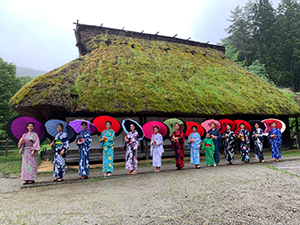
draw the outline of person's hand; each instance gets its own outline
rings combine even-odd
[[[53,141],[50,145],[52,148],[54,146],[54,142]]]
[[[227,138],[230,136],[227,134],[224,136]]]
[[[34,156],[34,150],[32,150],[31,155],[32,156]]]
[[[77,144],[80,145],[83,143],[79,141],[78,140]]]
[[[64,148],[60,153],[60,154],[62,157],[65,151]]]

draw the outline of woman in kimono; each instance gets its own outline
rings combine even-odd
[[[19,141],[18,146],[20,149],[19,154],[22,154],[22,170],[21,179],[24,181],[23,184],[30,184],[34,183],[37,175],[37,160],[38,150],[40,150],[40,141],[38,136],[33,130],[35,126],[35,124],[31,122],[27,124],[27,126],[28,132],[24,133],[22,137]]]
[[[225,159],[228,163],[228,165],[234,165],[234,158],[235,142],[235,138],[236,138],[234,133],[231,129],[231,125],[229,124],[226,125],[227,131],[225,131],[222,137],[224,141],[224,147]]]
[[[250,135],[248,130],[244,128],[246,127],[245,126],[242,122],[239,127],[240,127],[240,130],[238,131],[239,145],[240,150],[241,154],[241,161],[245,163],[249,163],[250,161],[250,141],[249,137]]]
[[[219,150],[222,145],[221,140],[221,134],[218,129],[215,128],[215,126],[216,126],[214,122],[211,122],[210,127],[211,125],[211,129],[207,132],[211,134],[211,139],[213,140],[215,148],[214,158],[217,166],[218,166],[220,161],[219,156]]]
[[[216,166],[215,159],[214,161],[214,156],[215,148],[213,140],[212,141],[210,133],[207,133],[205,138],[202,144],[202,149],[205,153],[206,158],[206,162],[207,166]]]
[[[281,149],[282,139],[281,141],[282,134],[280,129],[276,128],[277,124],[278,123],[274,122],[272,124],[272,130],[271,128],[268,134],[268,136],[269,142],[271,146],[271,152],[272,158],[275,158],[275,161],[278,162],[281,157]]]
[[[199,151],[201,140],[201,138],[198,132],[197,131],[197,126],[192,126],[192,128],[193,132],[189,135],[187,142],[188,140],[188,147],[190,150],[191,151],[190,156],[190,162],[195,165],[194,168],[196,169],[200,169],[200,156]]]
[[[125,165],[125,169],[129,170],[128,174],[130,174],[132,175],[137,173],[137,169],[138,163],[137,159],[138,141],[138,133],[135,129],[135,125],[131,123],[130,127],[131,131],[125,136],[126,146],[126,152]]]
[[[104,148],[103,149],[103,173],[105,173],[104,176],[111,176],[111,174],[114,170],[113,164],[114,154],[114,148],[115,134],[114,130],[111,129],[111,125],[112,125],[111,121],[107,121],[106,123],[106,127],[107,129],[102,131],[100,138],[100,147]]]
[[[90,147],[92,140],[90,132],[87,129],[87,124],[86,122],[82,122],[81,124],[82,130],[79,134],[77,138],[77,143],[79,151],[79,179],[87,179],[89,175],[89,161]]]
[[[263,139],[264,141],[263,134],[263,130],[260,128],[258,123],[255,123],[255,129],[252,135],[252,138],[254,142],[254,146],[255,158],[260,162],[264,162],[264,156],[262,151],[263,147]]]
[[[159,127],[155,126],[153,127],[154,133],[151,138],[150,147],[150,152],[152,156],[153,166],[157,168],[156,169],[154,172],[160,172],[161,164],[161,158],[164,151],[163,144],[163,138],[161,134],[159,132]]]
[[[65,160],[67,151],[69,148],[69,142],[68,138],[67,133],[63,131],[63,127],[64,128],[62,124],[58,124],[57,127],[58,134],[55,137],[55,138],[51,144],[52,147],[54,147],[54,163],[53,173],[54,181],[60,182],[64,180],[63,178],[65,175]]]
[[[175,153],[175,158],[177,170],[181,170],[184,166],[184,137],[185,139],[183,132],[179,130],[180,127],[178,123],[175,123],[175,130],[172,134],[170,139],[172,143],[172,147]]]

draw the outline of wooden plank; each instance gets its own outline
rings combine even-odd
[[[8,154],[8,141],[9,141],[7,137],[6,142],[6,156],[5,154],[6,158]]]
[[[15,145],[8,145],[8,148],[14,148],[12,147],[17,148],[17,146]],[[0,148],[6,148],[6,146],[0,146]]]
[[[7,140],[0,140],[0,143],[6,143],[7,141]],[[12,140],[8,140],[8,143],[9,142],[14,142]]]

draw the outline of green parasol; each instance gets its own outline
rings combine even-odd
[[[186,130],[186,125],[184,121],[178,118],[170,118],[166,120],[163,123],[168,127],[170,132],[169,131],[170,136],[175,130],[175,123],[178,123],[180,125],[180,129],[184,134]]]

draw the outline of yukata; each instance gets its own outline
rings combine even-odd
[[[218,129],[215,128],[214,130],[212,129],[211,129],[207,132],[217,137],[217,139],[212,139],[215,147],[215,151],[214,156],[215,163],[219,164],[220,160],[219,155],[219,150],[222,145],[221,140],[221,134]]]
[[[282,134],[280,129],[276,128],[275,129],[271,128],[268,134],[268,136],[269,142],[271,146],[271,152],[272,158],[279,159],[281,158],[281,149],[282,139],[281,141]],[[275,138],[271,138],[270,135],[271,135],[274,134],[275,136]]]
[[[20,150],[19,154],[22,154],[22,168],[21,179],[27,181],[33,181],[36,179],[37,175],[37,160],[38,150],[40,150],[40,141],[38,136],[37,133],[33,132],[28,132],[24,134],[23,134],[22,138],[24,138],[24,142],[23,144],[19,143],[18,146],[21,150]],[[31,153],[34,149],[34,156],[31,156]]]
[[[115,134],[114,130],[110,129],[111,130],[105,130],[101,133],[100,140],[101,140],[104,135],[107,139],[104,140],[100,142],[100,147],[104,148],[103,149],[103,166],[102,171],[105,172],[113,172],[114,170],[113,162],[114,158],[114,148]]]
[[[159,133],[155,134],[153,134],[151,138],[150,147],[150,152],[152,156],[153,166],[156,167],[161,167],[161,158],[164,151],[163,144],[163,138],[161,134]],[[155,146],[153,142],[153,141],[155,140],[156,144]]]
[[[214,166],[215,164],[214,156],[215,148],[213,140],[210,138],[205,138],[202,144],[202,149],[205,153],[206,158],[206,162],[207,166]]]
[[[130,171],[137,170],[138,162],[137,158],[138,144],[138,136],[139,136],[137,131],[132,132],[131,130],[127,135],[127,139],[130,141],[126,142],[126,152],[125,165],[125,169],[130,170]]]
[[[234,158],[235,142],[235,137],[236,139],[234,132],[230,130],[231,131],[225,131],[222,137],[223,138],[225,159],[226,161],[232,163],[234,162]],[[227,133],[228,137],[225,137]]]
[[[82,176],[88,176],[89,174],[89,163],[90,147],[92,140],[90,132],[87,130],[83,131],[80,131],[79,135],[78,135],[76,143],[79,141],[83,143],[82,144],[78,145],[79,153],[79,175]]]
[[[241,161],[249,163],[250,161],[250,141],[249,137],[250,135],[248,130],[246,129],[243,129],[239,130],[237,135],[244,135],[240,137],[239,144],[239,146],[241,154]]]
[[[58,178],[63,178],[65,175],[65,160],[67,151],[69,148],[69,142],[68,138],[67,133],[62,131],[55,136],[55,147],[53,148],[54,154],[53,177]],[[60,153],[63,149],[65,150],[63,156],[60,155]]]
[[[172,147],[174,151],[175,155],[176,167],[179,168],[183,168],[184,166],[184,140],[185,138],[183,132],[179,130],[177,130],[173,132],[171,136]],[[178,140],[174,140],[174,137],[178,137],[179,138]]]
[[[188,142],[191,140],[194,142],[188,143],[188,147],[189,148],[191,152],[190,153],[190,163],[192,164],[199,165],[200,163],[200,156],[199,151],[201,140],[201,138],[198,132],[193,132],[189,135],[188,140]]]
[[[264,160],[264,157],[262,149],[263,149],[263,139],[264,141],[263,134],[263,130],[260,128],[259,128],[255,130],[252,135],[252,138],[254,142],[254,146],[255,158],[258,160]],[[255,136],[256,134],[258,135],[257,137]]]

